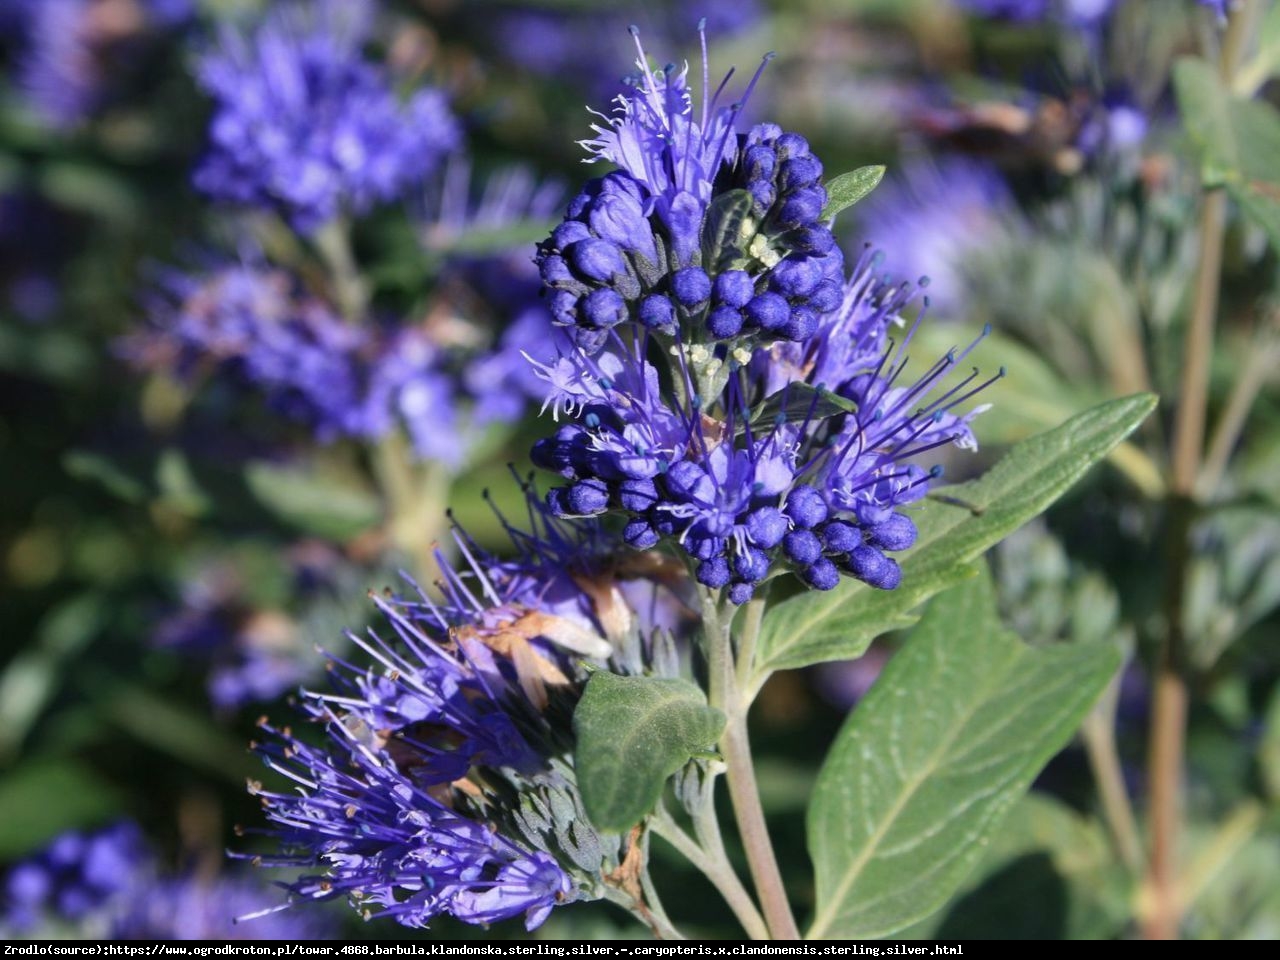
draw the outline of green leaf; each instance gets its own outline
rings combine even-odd
[[[1240,155],[1231,120],[1231,95],[1225,88],[1215,67],[1201,58],[1187,57],[1179,60],[1174,66],[1173,77],[1177,100],[1186,130],[1200,156],[1203,182],[1208,186],[1220,185],[1232,172],[1240,169]]]
[[[73,449],[63,454],[62,465],[68,474],[77,479],[94,481],[99,484],[108,492],[123,501],[134,504],[144,502],[152,494],[146,484],[114,461],[98,453],[87,450]]]
[[[1123,865],[1115,859],[1105,833],[1098,821],[1080,814],[1052,796],[1032,791],[1017,803],[996,832],[972,875],[943,910],[898,934],[910,939],[1111,939],[1123,929],[1129,915],[1131,890]],[[1034,910],[1021,909],[1028,901],[1037,904]]]
[[[304,466],[280,466],[261,461],[251,463],[245,468],[244,480],[249,490],[261,506],[283,522],[311,534],[337,540],[346,540],[376,524],[381,517],[382,509],[378,499],[368,490]]]
[[[1243,213],[1264,229],[1275,248],[1280,250],[1280,173],[1275,164],[1275,157],[1280,155],[1280,112],[1266,102],[1235,97],[1225,85],[1215,67],[1200,58],[1184,58],[1175,65],[1174,78],[1180,109],[1189,135],[1200,156],[1203,182],[1209,187],[1225,187],[1240,206]]]
[[[591,675],[572,719],[576,737],[575,766],[584,805],[593,824],[600,830],[623,833],[652,810],[668,777],[682,767],[695,753],[714,745],[725,725],[725,716],[718,710],[708,706],[702,690],[686,680],[675,678],[624,677],[601,671]]]
[[[203,712],[154,694],[140,686],[99,676],[92,682],[102,690],[101,711],[103,716],[141,742],[184,763],[221,775],[238,784],[256,770],[258,766],[243,743],[220,728]]]
[[[0,860],[16,859],[32,851],[65,830],[84,827],[102,822],[119,810],[119,797],[81,764],[63,760],[34,762],[6,772],[0,780]]]
[[[1155,397],[1143,394],[1111,401],[1078,415],[1057,428],[1017,444],[983,478],[940,490],[940,496],[926,501],[914,515],[920,533],[915,547],[904,557],[902,585],[893,591],[878,591],[852,579],[844,579],[833,591],[806,591],[771,608],[765,617],[758,646],[757,684],[771,671],[860,656],[878,635],[912,625],[918,619],[911,612],[925,599],[973,575],[972,560],[1049,506],[1144,420],[1155,406]]]
[[[836,177],[825,184],[828,200],[822,212],[821,219],[829,221],[842,211],[867,196],[880,182],[886,170],[885,166],[876,165],[862,167]]]
[[[873,938],[888,936],[938,909],[954,893],[983,854],[1001,821],[1049,758],[1061,748],[1121,664],[1118,651],[1102,644],[1031,647],[1000,627],[991,577],[985,573],[933,600],[919,625],[841,730],[818,778],[808,816],[809,849],[816,868],[817,907],[809,938]]]
[[[778,422],[779,416],[786,423],[808,420],[821,420],[844,413],[857,411],[857,404],[821,387],[815,388],[803,383],[793,383],[764,400],[751,419],[751,426],[771,426]]]
[[[39,719],[47,704],[62,683],[66,664],[81,655],[102,630],[106,605],[102,594],[85,591],[59,603],[44,615],[35,632],[34,642],[16,654],[0,674],[0,763],[6,762],[17,753],[24,739]]]
[[[1235,78],[1235,90],[1243,95],[1250,95],[1265,83],[1268,78],[1280,72],[1280,5],[1273,4],[1267,11],[1257,32],[1257,50],[1254,56],[1237,71]]]
[[[1263,721],[1263,734],[1258,749],[1258,761],[1262,782],[1266,795],[1273,803],[1280,802],[1280,682],[1272,691]]]
[[[759,225],[752,214],[753,202],[751,195],[745,189],[734,189],[721,194],[710,203],[703,226],[702,248],[706,253],[706,265],[708,269],[725,270],[742,259],[749,242],[757,233]]]

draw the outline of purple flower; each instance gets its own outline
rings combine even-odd
[[[568,330],[576,344],[593,353],[605,344],[614,327],[648,330],[664,338],[678,334],[688,344],[723,343],[733,347],[763,339],[805,340],[814,330],[818,316],[839,304],[842,257],[822,216],[828,198],[822,183],[823,167],[802,136],[762,123],[741,134],[735,125],[764,65],[732,106],[717,107],[723,87],[696,109],[686,70],[651,70],[637,36],[641,74],[617,100],[613,116],[593,126],[596,138],[582,142],[595,159],[611,162],[621,169],[588,183],[570,204],[564,221],[539,248],[538,260],[554,322]],[[704,40],[702,85],[705,99],[709,85]]]
[[[907,352],[923,310],[895,345],[890,335],[919,289],[875,279],[880,258],[867,252],[859,261],[836,310],[823,316],[803,344],[780,339],[766,348],[716,359],[701,345],[684,351],[675,346],[677,391],[667,390],[648,359],[652,348],[647,334],[629,348],[619,339],[594,358],[581,353],[540,369],[553,393],[547,406],[573,420],[533,446],[533,461],[569,481],[548,494],[548,506],[560,516],[591,516],[619,510],[626,518],[625,539],[642,550],[668,537],[696,561],[699,581],[741,603],[778,568],[790,568],[815,588],[830,589],[843,571],[880,588],[895,588],[901,575],[889,554],[912,546],[915,527],[904,509],[921,498],[936,475],[914,461],[944,443],[971,450],[977,444],[968,423],[982,408],[960,415],[953,411],[989,384],[972,375],[955,384],[947,382],[974,346],[947,354],[913,382],[904,382]],[[712,404],[692,404],[692,367],[700,365],[713,377],[722,368],[728,376]]]
[[[263,902],[272,899],[271,889],[249,877],[232,875],[209,879],[196,876],[157,877],[123,903],[112,917],[108,938],[115,940],[293,940],[331,939],[337,932],[332,918],[313,910],[290,909],[288,903],[279,908],[263,910]]]
[[[5,923],[17,931],[31,930],[48,917],[74,922],[108,908],[121,897],[127,895],[135,881],[137,872],[147,862],[148,852],[140,831],[131,823],[123,822],[94,833],[69,832],[58,836],[45,850],[12,867],[5,884]]]
[[[664,49],[685,44],[703,18],[711,35],[729,36],[747,31],[761,22],[764,12],[758,0],[708,0],[692,6],[673,0],[656,0],[623,10],[600,5],[577,8],[556,4],[492,4],[493,17],[485,17],[486,32],[493,42],[494,52],[521,68],[572,84],[577,89],[585,88],[594,96],[612,96],[620,87],[619,63],[627,62],[629,44],[625,31],[630,23],[636,23]]]
[[[94,113],[107,102],[116,91],[119,76],[127,72],[139,46],[155,40],[158,32],[175,29],[189,20],[193,12],[190,0],[133,0],[107,8],[93,0],[26,0],[12,5],[10,28],[23,37],[25,47],[18,59],[18,85],[38,117],[51,127],[70,128]]]
[[[460,142],[461,132],[440,91],[423,89],[401,103],[385,71],[362,57],[369,26],[366,6],[327,0],[311,7],[291,3],[278,8],[250,35],[226,30],[218,48],[202,57],[198,80],[215,101],[208,153],[195,174],[196,186],[214,197],[240,204],[279,209],[302,231],[311,232],[341,214],[364,214],[375,202],[392,200],[433,170]]]
[[[1197,0],[1202,5],[1211,8],[1216,14],[1220,21],[1225,21],[1228,14],[1228,10],[1231,0]]]
[[[1017,226],[1017,209],[1012,193],[996,169],[967,159],[949,158],[939,161],[913,160],[855,208],[859,234],[884,251],[885,268],[896,275],[913,279],[929,277],[932,305],[945,317],[960,315],[967,303],[968,274],[977,259]]]
[[[316,913],[284,910],[287,904],[265,911],[261,907],[270,894],[265,886],[244,877],[226,876],[215,878],[162,874],[137,825],[126,821],[94,833],[71,832],[62,834],[40,853],[14,866],[6,879],[4,926],[23,936],[66,935],[68,924],[82,937],[97,939],[176,939],[189,940],[329,938],[335,933],[332,923]]]
[[[961,6],[977,15],[1023,22],[1057,19],[1074,26],[1089,26],[1105,18],[1116,4],[1116,0],[956,0]]]
[[[152,306],[152,327],[125,343],[125,353],[139,366],[172,370],[185,378],[212,372],[265,395],[270,405],[285,417],[305,424],[322,443],[345,438],[377,440],[402,426],[419,457],[456,465],[466,452],[454,406],[455,386],[446,368],[446,355],[423,328],[348,324],[323,300],[302,290],[286,273],[252,262],[220,269],[202,277],[171,273]]]
[[[394,634],[353,637],[368,666],[333,658],[333,692],[303,694],[302,710],[326,731],[321,744],[269,725],[260,751],[269,766],[288,779],[288,790],[251,785],[264,804],[279,851],[260,860],[295,872],[287,887],[300,900],[347,899],[367,916],[386,916],[417,928],[444,914],[475,925],[521,916],[531,930],[558,904],[603,896],[603,875],[618,868],[621,838],[594,833],[583,811],[574,776],[568,720],[586,679],[583,657],[618,673],[674,675],[679,665],[669,635],[656,630],[652,614],[688,596],[681,565],[625,562],[615,537],[593,522],[568,523],[553,516],[526,487],[529,527],[521,530],[498,514],[511,539],[510,557],[499,560],[455,528],[456,566],[440,555],[436,597],[374,598]],[[627,595],[646,599],[646,610],[631,608]]]
[[[546,392],[526,357],[548,364],[571,346],[565,331],[553,325],[541,295],[541,281],[532,260],[532,243],[515,244],[485,251],[470,249],[477,237],[512,232],[553,218],[562,205],[564,187],[556,181],[539,183],[525,167],[511,167],[488,177],[477,197],[471,197],[471,165],[462,160],[450,163],[422,216],[420,235],[427,251],[444,254],[445,297],[457,298],[459,311],[503,327],[490,343],[466,354],[458,385],[472,402],[471,420],[478,426],[496,422],[512,423],[525,414],[531,402],[540,404]],[[476,339],[486,336],[485,324],[477,323]]]
[[[212,703],[220,709],[233,709],[247,704],[271,701],[320,672],[324,662],[303,635],[304,622],[335,595],[349,577],[337,564],[337,558],[319,542],[307,542],[289,550],[289,565],[297,595],[307,601],[292,611],[255,605],[247,595],[244,583],[229,563],[211,564],[183,585],[181,606],[158,622],[150,640],[158,648],[174,651],[207,668],[206,686]]]

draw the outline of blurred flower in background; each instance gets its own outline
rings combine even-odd
[[[10,868],[4,886],[4,916],[0,927],[8,936],[24,938],[235,940],[315,939],[332,935],[333,925],[321,912],[288,910],[263,912],[273,894],[252,875],[202,878],[193,874],[168,874],[162,871],[136,823],[124,821],[97,832],[68,832],[56,838],[42,851]]]
[[[195,174],[195,186],[217,199],[281,211],[300,230],[309,234],[340,215],[362,215],[376,202],[392,200],[433,171],[461,143],[461,130],[441,90],[419,89],[402,101],[385,69],[364,57],[376,5],[325,0],[310,6],[291,2],[273,7],[266,20],[249,32],[225,28],[216,47],[203,55],[198,70],[200,84],[215,99],[209,150]]]

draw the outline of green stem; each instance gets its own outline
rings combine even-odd
[[[1233,387],[1228,402],[1215,427],[1197,484],[1200,496],[1206,499],[1214,497],[1225,473],[1227,463],[1243,431],[1254,402],[1269,376],[1280,360],[1280,312],[1273,312],[1250,346],[1243,369]]]
[[[1193,552],[1189,539],[1196,515],[1195,488],[1203,453],[1209,381],[1218,304],[1226,218],[1226,195],[1220,187],[1204,196],[1199,224],[1200,250],[1191,311],[1182,357],[1183,368],[1174,431],[1169,488],[1168,569],[1165,604],[1167,627],[1155,677],[1149,742],[1150,853],[1144,898],[1143,935],[1148,939],[1177,939],[1184,907],[1178,891],[1177,849],[1182,825],[1181,803],[1188,703],[1187,657],[1184,614],[1188,575]],[[1220,52],[1220,74],[1230,86],[1246,36],[1246,24],[1251,18],[1252,0],[1245,0],[1233,9]]]
[[[368,291],[352,249],[349,224],[345,218],[338,217],[326,224],[315,236],[315,244],[329,272],[335,298],[344,318],[351,322],[359,321],[363,317],[368,305]]]
[[[754,772],[747,727],[748,702],[742,697],[734,664],[729,624],[721,615],[718,595],[704,589],[701,595],[709,678],[709,703],[725,712],[727,723],[720,741],[730,798],[756,892],[772,939],[800,940],[799,931],[791,912],[764,816]],[[751,665],[745,662],[741,668],[749,673]]]
[[[395,545],[413,559],[417,576],[428,578],[434,567],[434,552],[444,511],[444,501],[449,489],[448,471],[436,463],[411,463],[407,442],[401,433],[395,431],[382,438],[372,449],[373,471],[383,497],[387,529]]]
[[[695,841],[675,822],[664,808],[660,808],[650,826],[655,835],[665,840],[680,853],[715,886],[749,937],[755,940],[768,939],[768,930],[760,913],[729,861],[721,839],[713,808],[709,819],[714,826],[714,840],[710,845],[702,829],[698,829],[701,842]]]
[[[645,925],[650,928],[659,939],[680,940],[688,939],[674,927],[666,917],[649,909],[647,905],[640,903],[629,893],[616,887],[605,885],[604,899],[620,906]]]
[[[1082,736],[1091,769],[1099,791],[1103,815],[1121,860],[1135,877],[1140,875],[1143,867],[1143,855],[1136,820],[1123,776],[1122,768],[1115,740],[1115,707],[1118,690],[1118,680],[1113,680],[1111,686],[1087,717],[1082,728]]]

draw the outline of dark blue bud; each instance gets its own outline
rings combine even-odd
[[[769,549],[777,545],[789,531],[789,524],[781,512],[774,506],[765,506],[757,509],[746,517],[744,524],[747,534],[752,543],[764,549]]]
[[[598,195],[602,197],[617,196],[628,197],[642,204],[645,199],[645,195],[639,183],[629,174],[622,171],[613,171],[598,181]]]
[[[778,136],[775,143],[775,148],[779,157],[784,160],[794,157],[807,157],[810,153],[810,147],[808,141],[802,136],[796,133],[788,132]]]
[[[714,291],[717,302],[733,307],[740,308],[745,306],[754,296],[754,280],[747,272],[740,270],[730,270],[722,273],[717,276],[714,283]]]
[[[743,157],[743,167],[748,181],[771,179],[776,168],[776,155],[773,149],[763,145],[755,145],[747,148]]]
[[[890,568],[896,568],[896,564],[875,547],[863,543],[850,552],[847,559],[848,570],[856,577],[872,586],[880,587],[893,576]],[[892,587],[882,587],[888,589]]]
[[[776,200],[777,192],[775,187],[771,181],[762,179],[749,182],[747,188],[754,201],[756,213],[762,215],[771,207]]]
[[[783,540],[783,548],[788,558],[798,564],[811,564],[822,556],[822,550],[821,543],[815,534],[807,530],[795,530],[786,534]]]
[[[884,522],[873,527],[868,531],[870,543],[883,549],[895,551],[908,549],[915,543],[917,536],[916,526],[908,516],[898,512]]]
[[[660,199],[657,209],[670,234],[675,263],[689,263],[700,250],[702,224],[705,211],[703,204],[695,197],[686,191],[681,191],[667,204]]]
[[[698,582],[712,589],[717,589],[726,585],[729,581],[731,576],[728,562],[722,555],[700,562],[696,572],[696,578]]]
[[[548,299],[548,306],[554,322],[563,326],[572,326],[576,321],[576,309],[579,297],[567,291],[559,290],[552,293]]]
[[[810,529],[820,524],[828,518],[828,507],[822,495],[812,486],[802,485],[793,489],[788,496],[784,511],[796,525],[804,529]]]
[[[754,547],[748,547],[746,551],[735,555],[732,564],[734,572],[739,579],[751,582],[759,582],[767,576],[770,564],[768,555],[763,551]]]
[[[839,571],[832,561],[824,557],[819,559],[809,566],[801,569],[800,574],[802,579],[813,588],[821,590],[832,590],[839,584]]]
[[[767,331],[773,332],[782,329],[790,318],[791,309],[786,299],[777,293],[767,292],[754,297],[748,304],[745,311],[748,321]]]
[[[805,156],[793,156],[782,163],[781,170],[778,180],[779,185],[783,191],[787,192],[816,183],[822,178],[823,167],[820,161],[811,155]]]
[[[730,602],[736,605],[742,605],[750,601],[754,592],[754,587],[751,583],[736,582],[731,585],[728,592],[728,597]]]
[[[715,308],[709,313],[706,323],[708,330],[714,338],[727,339],[737,336],[743,327],[744,319],[741,311],[729,306],[722,305]]]
[[[723,554],[725,547],[725,540],[721,537],[705,535],[695,535],[691,534],[685,537],[684,546],[687,552],[697,560],[708,560]]]
[[[566,218],[572,220],[580,218],[589,207],[594,198],[593,187],[598,181],[593,180],[586,184],[583,191],[574,197],[569,204],[566,213]]]
[[[562,436],[563,428],[553,437],[544,437],[535,442],[530,453],[531,460],[535,466],[558,473],[570,479],[573,475],[571,455],[571,444],[568,438]]]
[[[658,533],[647,521],[636,519],[627,523],[623,532],[624,541],[630,546],[636,549],[648,549],[656,545],[659,539]]]
[[[792,256],[783,260],[775,266],[769,275],[769,284],[771,289],[787,297],[803,297],[813,292],[823,280],[822,268],[819,262],[813,258]]]
[[[843,300],[844,292],[838,283],[831,281],[825,281],[810,295],[808,303],[810,307],[820,314],[829,312],[839,307]]]
[[[772,123],[761,123],[752,127],[747,136],[747,143],[752,145],[759,144],[764,144],[772,147],[783,133],[781,127]]]
[[[863,538],[859,529],[853,525],[843,521],[836,520],[825,524],[819,533],[826,550],[833,553],[847,553],[862,545]]]
[[[671,289],[677,300],[686,307],[693,308],[707,301],[711,294],[711,282],[706,272],[699,267],[686,267],[675,272],[671,279]]]
[[[777,216],[778,222],[786,226],[798,226],[814,222],[820,217],[827,200],[825,191],[820,187],[809,187],[800,189],[786,198]]]
[[[624,193],[601,196],[593,206],[587,218],[591,228],[599,237],[616,244],[622,249],[641,254],[651,261],[657,260],[656,249],[651,229],[639,202]]]
[[[627,273],[621,250],[614,244],[602,239],[591,238],[574,242],[567,250],[570,262],[578,275],[599,281],[606,281],[615,276]]]
[[[585,324],[599,329],[607,329],[626,320],[628,315],[626,302],[616,291],[606,288],[600,288],[592,291],[580,301],[580,313]]]
[[[563,258],[557,255],[548,255],[543,257],[539,265],[540,275],[543,282],[550,285],[562,282],[573,282],[575,278],[571,274],[568,265]]]
[[[567,489],[564,502],[572,514],[578,516],[591,516],[603,513],[609,506],[609,491],[604,481],[594,478],[589,478],[575,483]]]
[[[708,488],[713,486],[705,471],[691,460],[681,460],[672,465],[663,478],[667,488],[672,495],[684,499],[691,499],[703,493],[712,493]]]
[[[655,483],[649,479],[628,479],[621,483],[619,489],[620,502],[624,509],[636,513],[644,513],[657,503],[658,493]]]
[[[552,234],[552,243],[556,249],[563,251],[574,243],[591,238],[591,231],[586,224],[576,220],[566,220],[556,227]]]
[[[652,294],[642,299],[638,312],[639,321],[646,327],[655,331],[670,332],[674,331],[676,320],[674,307],[669,298],[661,294]]]
[[[545,501],[548,509],[553,515],[561,518],[569,516],[572,512],[566,502],[567,487],[556,487],[548,490],[545,497]]]
[[[826,254],[833,248],[835,241],[832,231],[824,225],[818,224],[813,224],[799,228],[792,236],[792,245],[798,250],[804,253],[819,256]]]
[[[790,340],[797,342],[803,342],[813,336],[818,327],[818,316],[809,306],[799,305],[792,308],[789,320],[782,332],[783,336]]]

